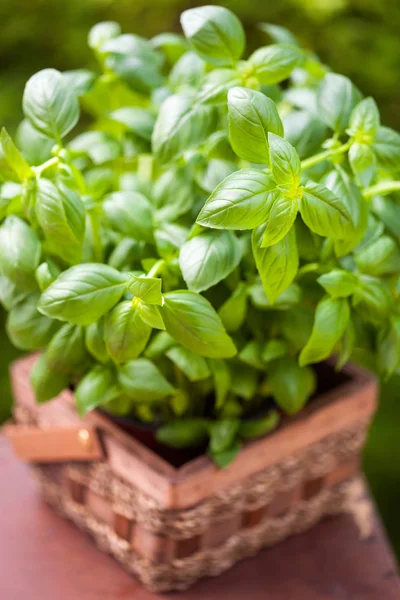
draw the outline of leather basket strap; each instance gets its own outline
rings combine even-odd
[[[87,424],[67,427],[54,427],[46,429],[19,425],[7,425],[3,431],[11,443],[16,455],[24,461],[36,463],[53,463],[67,461],[91,461],[100,460],[105,456],[98,433],[93,426]]]

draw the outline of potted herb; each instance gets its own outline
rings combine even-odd
[[[4,129],[1,135],[0,252],[0,298],[8,312],[7,331],[15,346],[42,354],[16,364],[13,371],[17,421],[40,429],[15,428],[10,436],[21,455],[36,463],[47,498],[153,589],[161,590],[186,587],[203,575],[218,573],[249,554],[311,524],[324,514],[343,508],[345,484],[356,473],[358,456],[376,397],[375,379],[348,364],[350,359],[389,377],[400,364],[400,315],[398,305],[400,262],[400,208],[395,195],[400,189],[400,134],[382,125],[374,99],[364,98],[350,80],[329,70],[282,27],[261,26],[274,42],[246,55],[244,30],[237,17],[224,7],[206,6],[184,12],[181,19],[184,35],[162,34],[148,41],[137,35],[123,34],[115,22],[99,23],[89,33],[89,44],[98,59],[99,72],[42,70],[26,84],[23,100],[24,118],[13,141]],[[85,125],[77,125],[82,111]]]

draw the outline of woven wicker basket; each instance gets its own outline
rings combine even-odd
[[[18,455],[31,463],[46,500],[81,529],[91,534],[100,548],[109,553],[153,591],[167,591],[187,588],[201,577],[218,575],[242,559],[310,527],[325,515],[342,511],[345,507],[346,488],[358,473],[360,453],[376,405],[377,385],[371,376],[352,366],[345,369],[349,380],[314,401],[298,417],[290,419],[271,435],[245,445],[234,462],[226,469],[220,470],[204,455],[177,469],[96,412],[81,421],[75,412],[72,394],[67,390],[48,404],[37,406],[28,379],[35,356],[16,361],[12,368],[12,381],[16,403],[15,424],[7,431]]]

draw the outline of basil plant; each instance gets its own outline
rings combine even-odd
[[[396,372],[400,363],[400,134],[382,125],[374,99],[364,97],[348,78],[331,72],[284,28],[262,23],[266,44],[251,54],[245,52],[245,33],[239,20],[227,8],[205,6],[185,11],[181,18],[184,35],[163,33],[150,40],[122,32],[117,22],[102,22],[91,29],[88,40],[98,62],[98,72],[42,70],[28,79],[23,96],[24,118],[13,141],[4,129],[1,134],[0,174],[0,299],[8,313],[6,328],[11,341],[22,350],[42,350],[31,376],[38,403],[48,401],[68,386],[74,386],[77,408],[81,416],[96,408],[156,424],[158,441],[175,447],[204,446],[220,467],[232,461],[245,439],[264,435],[277,425],[282,414],[292,415],[301,410],[316,390],[315,364],[333,357],[339,369],[351,358],[387,377]]]

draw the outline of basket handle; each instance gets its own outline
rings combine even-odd
[[[43,429],[35,427],[20,425],[7,425],[4,429],[4,433],[9,440],[17,456],[25,461],[35,463],[54,463],[66,461],[93,461],[101,459],[105,456],[98,432],[92,425],[81,425],[66,427],[54,427]]]

